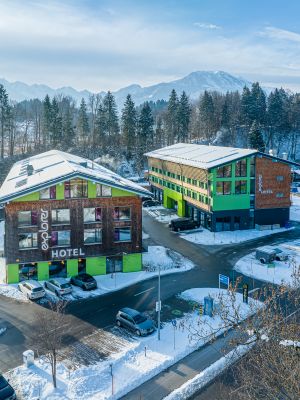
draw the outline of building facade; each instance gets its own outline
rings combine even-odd
[[[257,225],[268,225],[279,224],[283,226],[289,221],[290,193],[291,174],[290,167],[294,163],[259,152],[255,150],[203,145],[178,143],[146,154],[148,158],[149,172],[149,178],[154,196],[161,201],[166,208],[175,208],[179,216],[186,216],[198,221],[200,225],[212,231],[240,230],[253,228]]]
[[[14,283],[24,279],[46,280],[53,276],[69,277],[81,272],[97,275],[115,272],[128,272],[142,270],[142,229],[141,196],[150,195],[147,190],[88,160],[57,151],[50,151],[15,164],[0,189],[0,201],[4,205],[5,225],[4,254],[6,261],[6,274],[8,283]]]

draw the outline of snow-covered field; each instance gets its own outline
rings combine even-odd
[[[148,214],[159,222],[167,224],[173,219],[179,218],[178,217],[178,216],[174,210],[166,209],[165,207],[161,206],[153,206],[155,207],[151,207],[143,208],[144,211],[148,213]]]
[[[109,274],[105,275],[95,276],[98,285],[98,289],[90,291],[84,291],[80,288],[73,286],[72,294],[63,296],[63,298],[68,301],[74,301],[74,300],[102,295],[112,291],[116,291],[141,281],[146,280],[158,275],[158,268],[160,265],[161,275],[170,274],[187,271],[194,267],[193,263],[178,253],[161,246],[148,246],[148,252],[143,253],[143,270],[138,272]],[[28,301],[25,295],[19,291],[16,284],[8,284],[2,283],[0,286],[0,294],[22,301]],[[51,292],[48,289],[46,298],[41,299],[37,302],[44,302],[50,299],[54,300],[58,298]]]
[[[56,400],[64,398],[72,400],[97,399],[117,399],[195,350],[205,344],[205,340],[201,339],[196,342],[191,341],[189,331],[182,327],[176,328],[170,323],[166,323],[161,331],[161,340],[158,342],[156,333],[150,336],[132,341],[121,351],[114,354],[108,359],[89,366],[80,366],[74,370],[67,370],[67,362],[58,364],[58,387],[55,391],[52,386],[50,368],[43,360],[37,360],[34,366],[27,368],[21,366],[6,374],[11,380],[11,384],[20,392],[23,398],[33,400],[41,399]],[[206,288],[207,289],[191,289],[182,293],[182,297],[198,302],[202,302],[204,297],[209,294],[216,298],[222,293],[226,297],[227,290]],[[199,318],[207,321],[207,335],[212,329],[216,329],[220,326],[221,320],[217,315],[212,318],[205,316],[200,317],[195,311],[193,314],[188,314],[189,323],[197,324]],[[237,294],[236,301],[236,306],[242,308],[244,317],[253,312],[250,305],[242,304],[242,294]],[[111,366],[113,371],[114,381],[114,396],[111,395]],[[175,349],[172,339],[175,328]],[[177,325],[181,320],[177,320]]]
[[[198,230],[182,232],[180,235],[180,237],[188,241],[198,244],[214,245],[225,244],[239,243],[278,233],[283,232],[289,229],[283,228],[269,230],[264,230],[260,231],[255,229],[243,230],[230,231],[216,232],[212,232],[201,227],[201,231]]]
[[[276,248],[279,248],[284,251],[289,253],[289,261],[274,261],[273,263],[275,267],[269,268],[267,264],[261,264],[260,261],[255,258],[255,251],[243,257],[235,264],[234,269],[247,276],[252,277],[258,280],[278,284],[286,284],[292,286],[297,285],[297,279],[295,279],[299,270],[300,260],[300,243],[294,242],[289,242],[280,245],[276,245]],[[299,281],[300,276],[298,276]]]
[[[293,195],[291,196],[292,204],[292,205],[290,209],[290,220],[295,221],[300,221],[300,196]]]

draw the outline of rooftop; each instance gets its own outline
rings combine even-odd
[[[64,152],[56,150],[52,150],[47,152],[36,155],[20,161],[14,164],[0,189],[0,202],[5,202],[41,189],[73,178],[78,177],[120,189],[129,191],[142,196],[150,194],[146,189],[135,183],[122,177],[106,168],[88,159]]]
[[[163,160],[204,169],[208,169],[231,162],[238,159],[254,154],[258,153],[258,151],[253,149],[249,149],[226,147],[205,145],[182,143],[178,143],[173,145],[156,150],[145,154],[148,157],[157,158]]]

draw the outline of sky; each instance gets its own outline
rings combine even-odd
[[[62,0],[58,1],[40,0],[0,0],[0,76],[10,81],[20,81],[31,84],[40,83],[54,87],[71,86],[80,90],[87,89],[94,92],[105,90],[115,90],[134,83],[144,86],[180,78],[194,71],[205,70],[221,70],[272,87],[281,86],[300,91],[300,0],[176,0]]]

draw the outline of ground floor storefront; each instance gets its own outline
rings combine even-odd
[[[8,264],[3,268],[6,268],[6,279],[7,283],[17,283],[20,281],[30,279],[34,279],[43,281],[53,277],[62,277],[67,278],[82,273],[87,273],[91,275],[100,275],[109,274],[117,272],[134,272],[142,270],[142,253],[133,253],[131,254],[114,255],[108,256],[86,257],[69,259],[29,262],[24,263],[20,262],[12,264]]]

